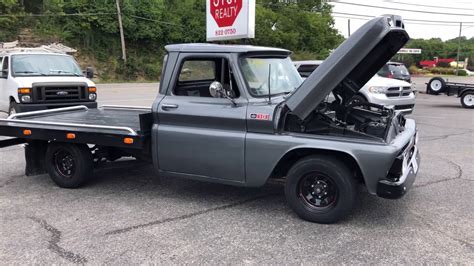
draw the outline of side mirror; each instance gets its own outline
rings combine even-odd
[[[215,98],[218,98],[223,97],[223,96],[225,93],[223,85],[219,82],[217,81],[215,81],[211,83],[209,89],[210,95]]]
[[[225,90],[223,85],[219,82],[217,81],[213,81],[215,82],[212,82],[209,88],[210,95],[215,98],[223,98],[227,99],[232,102],[233,106],[237,106],[236,102],[229,96]]]
[[[92,67],[87,67],[85,73],[86,71],[86,76],[88,79],[92,79],[94,76],[94,71]]]

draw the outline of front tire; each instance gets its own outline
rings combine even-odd
[[[474,92],[470,91],[468,91],[463,94],[460,99],[461,103],[464,108],[468,108],[470,109],[474,108]]]
[[[77,188],[84,184],[93,174],[93,157],[87,145],[60,143],[50,143],[45,156],[45,167],[51,178],[59,187],[66,188]]]
[[[288,203],[294,212],[303,219],[312,222],[327,224],[336,222],[345,217],[351,212],[356,201],[357,187],[355,179],[346,165],[333,157],[311,156],[300,160],[291,168],[287,176],[285,188],[285,195]]]
[[[13,100],[10,104],[8,111],[8,116],[15,114],[18,112],[17,103],[14,101]]]

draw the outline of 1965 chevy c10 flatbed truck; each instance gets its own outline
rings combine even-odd
[[[0,142],[0,147],[25,143],[26,175],[48,173],[57,185],[67,188],[77,188],[92,176],[94,166],[99,162],[112,161],[122,157],[131,157],[151,162],[160,175],[173,177],[178,176],[239,186],[258,187],[273,178],[286,178],[285,193],[290,206],[302,219],[322,223],[336,222],[348,214],[356,201],[358,183],[365,184],[369,193],[386,198],[400,198],[412,186],[419,166],[416,125],[414,121],[391,109],[368,103],[347,104],[347,101],[410,39],[399,16],[382,16],[369,21],[336,49],[328,59],[303,82],[289,57],[291,52],[282,49],[248,46],[201,44],[182,44],[166,46],[167,54],[164,61],[159,93],[151,108],[112,106],[90,109],[82,106],[17,114],[0,121],[0,135],[15,137]],[[334,97],[327,97],[331,91]]]

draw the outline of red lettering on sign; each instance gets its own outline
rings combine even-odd
[[[210,10],[211,14],[219,27],[228,27],[233,25],[238,15],[242,8],[242,0],[207,0],[210,1]]]

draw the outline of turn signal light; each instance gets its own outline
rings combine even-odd
[[[96,93],[97,90],[96,87],[89,87],[88,89],[89,93]]]
[[[30,136],[32,133],[32,131],[28,129],[24,129],[26,130],[23,130],[23,134],[26,136]]]
[[[123,140],[125,144],[133,144],[134,143],[134,139],[132,138],[124,138],[124,140]]]
[[[69,139],[75,139],[76,137],[77,136],[73,133],[67,133],[66,138]]]
[[[31,89],[29,88],[19,88],[18,91],[18,93],[23,94],[27,94],[31,93]]]

